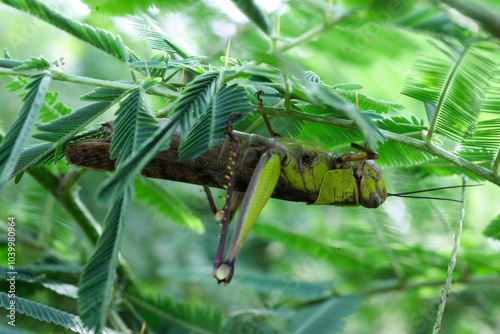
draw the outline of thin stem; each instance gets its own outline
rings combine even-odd
[[[451,289],[452,275],[455,267],[457,255],[460,243],[460,237],[462,230],[462,225],[465,213],[465,200],[466,188],[464,187],[462,190],[462,206],[459,215],[457,225],[457,230],[455,234],[454,241],[454,246],[452,251],[450,263],[448,267],[446,282],[442,290],[442,295],[440,298],[440,304],[438,309],[437,318],[433,330],[433,334],[437,334],[440,330],[441,326],[441,322],[446,304],[448,298],[449,298]],[[463,184],[465,185],[466,177],[463,177]]]
[[[348,17],[350,14],[342,15],[335,19],[329,22],[326,22],[312,29],[308,30],[308,31],[292,40],[288,43],[276,49],[276,51],[281,52],[285,52],[292,48],[293,48],[307,41],[328,30],[332,28],[339,23]]]
[[[500,175],[500,149],[495,159],[492,166],[493,175],[498,178]]]
[[[102,80],[79,76],[68,74],[63,72],[57,68],[53,67],[45,70],[36,70],[38,71],[30,70],[17,71],[14,69],[0,68],[0,74],[4,74],[16,76],[17,75],[25,77],[31,77],[38,74],[49,73],[53,80],[65,81],[70,82],[83,84],[92,86],[112,88],[123,90],[127,90],[138,87],[136,83],[128,83],[106,80]],[[148,93],[170,99],[175,99],[178,97],[178,93],[169,90],[163,87],[155,86],[148,90]]]
[[[395,133],[385,130],[379,130],[388,140],[412,147],[421,151],[426,152],[436,157],[440,158],[481,177],[499,186],[500,186],[500,177],[494,175],[492,171],[486,168],[482,167],[435,146],[428,146],[426,142]],[[298,111],[292,109],[290,112],[286,112],[282,109],[278,109],[258,106],[253,110],[256,113],[289,118],[329,125],[351,130],[360,131],[353,121],[344,119],[339,119],[334,117],[314,115]]]
[[[92,244],[96,244],[99,236],[100,227],[98,223],[81,202],[78,198],[79,197],[76,191],[73,191],[61,182],[61,180],[45,167],[39,167],[37,168],[28,170],[29,174],[46,189],[52,194],[52,195],[61,205],[75,220]]]
[[[426,139],[426,143],[430,146],[432,145],[432,140],[435,129],[437,122],[438,117],[443,106],[445,100],[448,95],[448,92],[452,83],[455,79],[457,73],[468,51],[470,44],[468,44],[461,53],[459,58],[455,64],[450,75],[449,76],[437,103],[433,117],[429,127]]]

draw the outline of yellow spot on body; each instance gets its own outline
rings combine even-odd
[[[235,163],[234,160],[233,162],[232,160],[231,163],[234,167]]]
[[[226,209],[228,209],[228,206],[223,207]]]
[[[229,195],[227,195],[226,198],[229,198]]]
[[[223,189],[228,189],[228,186],[226,185],[222,186],[225,188]]]
[[[230,176],[229,175],[224,176],[227,177],[225,178],[229,180],[230,178]]]
[[[232,170],[230,173],[231,177],[233,174]]]
[[[231,170],[231,166],[227,166],[228,169]]]

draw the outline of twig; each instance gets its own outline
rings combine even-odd
[[[52,194],[52,195],[61,205],[75,220],[92,244],[96,244],[100,233],[100,226],[83,204],[82,204],[76,191],[72,190],[60,181],[61,180],[45,167],[39,167],[34,169],[28,170],[29,174],[46,189]]]
[[[494,175],[492,171],[488,169],[475,164],[435,146],[429,146],[424,141],[398,134],[385,130],[379,130],[388,140],[412,147],[421,151],[425,152],[454,164],[459,167],[469,171],[499,186],[500,186],[500,177]],[[360,131],[357,126],[352,120],[340,119],[329,116],[314,115],[294,110],[287,112],[282,109],[270,108],[266,107],[256,106],[254,112],[256,113],[289,118],[329,125],[351,130]]]
[[[492,166],[493,175],[498,178],[500,175],[500,149],[495,159]]]
[[[351,15],[349,14],[345,15],[342,15],[333,20],[329,22],[326,22],[312,29],[308,30],[308,31],[292,40],[288,43],[276,49],[276,51],[281,52],[285,52],[292,48],[293,48],[307,41],[328,30],[332,28],[336,25],[341,22],[345,19]]]
[[[17,71],[15,69],[0,68],[0,74],[12,75],[15,76],[17,75],[25,77],[31,77],[38,74],[49,73],[53,80],[65,81],[70,82],[83,84],[92,86],[112,88],[123,90],[127,90],[138,87],[136,84],[105,80],[101,80],[92,78],[73,75],[62,72],[60,69],[54,67],[44,70],[27,70]],[[159,86],[154,86],[148,90],[148,93],[170,99],[176,99],[179,94]]]
[[[446,304],[447,300],[450,296],[452,277],[453,271],[455,267],[457,254],[458,252],[460,241],[460,235],[462,231],[462,224],[465,213],[465,198],[466,190],[465,186],[462,190],[462,206],[459,215],[457,225],[457,230],[455,234],[454,241],[454,246],[452,252],[450,264],[449,263],[448,268],[446,282],[442,290],[442,295],[440,298],[440,303],[438,309],[437,318],[433,330],[433,334],[437,334],[440,330],[441,326],[441,322]],[[464,175],[463,180],[463,184],[465,185],[466,178]]]

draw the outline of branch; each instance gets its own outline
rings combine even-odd
[[[105,80],[102,80],[79,76],[68,74],[65,73],[58,68],[53,67],[45,70],[22,70],[16,71],[15,68],[11,69],[5,68],[0,68],[0,74],[12,75],[14,76],[31,77],[35,75],[46,73],[50,73],[53,80],[65,81],[99,87],[104,87],[122,90],[128,90],[137,87],[137,84]],[[178,97],[178,93],[169,90],[163,87],[155,86],[148,90],[148,93],[170,99],[175,99]]]
[[[455,155],[435,146],[427,145],[424,141],[398,134],[385,130],[379,130],[388,140],[412,147],[425,152],[454,164],[499,186],[500,186],[500,177],[494,175],[492,171]],[[279,109],[256,106],[254,110],[255,113],[301,120],[334,126],[351,130],[359,131],[357,125],[352,120],[340,119],[329,116],[321,116],[309,114],[294,110],[286,113],[283,109]]]

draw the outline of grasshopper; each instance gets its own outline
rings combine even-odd
[[[388,194],[382,170],[373,160],[378,159],[378,153],[355,144],[350,145],[358,151],[345,153],[337,156],[324,147],[302,140],[282,137],[271,131],[272,137],[266,138],[258,135],[239,132],[231,130],[231,118],[239,113],[233,111],[226,125],[226,138],[195,159],[178,160],[178,151],[182,143],[181,133],[178,129],[171,138],[169,149],[157,153],[140,173],[146,177],[170,180],[204,186],[213,212],[222,227],[219,246],[216,255],[212,274],[220,284],[228,284],[233,277],[235,261],[250,230],[270,197],[290,201],[305,202],[309,205],[331,205],[343,207],[362,206],[366,208],[378,208],[390,196],[437,199],[459,201],[441,198],[408,196],[410,194],[434,190],[462,187],[458,186],[430,189],[398,194]],[[66,159],[73,165],[99,171],[115,171],[115,161],[109,158],[111,138],[86,140],[69,144],[65,149]],[[208,187],[227,189],[227,194],[222,209],[218,211]],[[241,204],[241,210],[225,258],[223,259],[229,225],[235,212]],[[100,129],[111,135],[113,130],[112,122],[108,122]]]

